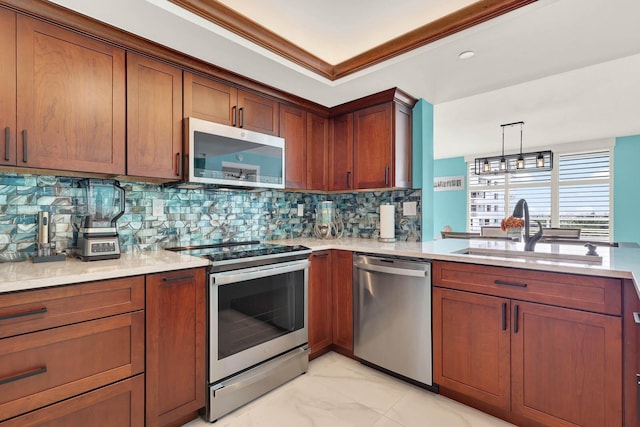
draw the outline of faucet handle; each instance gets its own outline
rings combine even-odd
[[[588,248],[588,251],[586,255],[591,256],[598,256],[598,254],[596,251],[597,247],[595,244],[589,243],[587,243],[583,246]]]

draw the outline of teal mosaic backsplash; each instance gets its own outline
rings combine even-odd
[[[275,240],[296,237],[312,237],[315,220],[315,209],[319,202],[329,200],[334,202],[344,224],[344,237],[378,238],[379,234],[379,204],[391,203],[396,205],[396,239],[401,240],[421,240],[421,190],[405,190],[332,194],[316,194],[268,190],[258,192],[241,190],[201,189],[182,189],[156,184],[120,181],[126,192],[126,212],[117,222],[122,252],[137,250],[155,250],[162,247],[207,244],[231,240]],[[34,255],[37,229],[36,220],[39,211],[50,211],[56,249],[63,250],[72,247],[74,240],[74,226],[82,215],[85,203],[83,190],[78,187],[79,178],[14,174],[0,174],[0,252],[15,252]],[[401,208],[404,201],[417,201],[417,215],[403,217]],[[153,199],[163,199],[165,212],[159,216],[152,216]],[[297,206],[304,202],[304,216],[297,216]]]

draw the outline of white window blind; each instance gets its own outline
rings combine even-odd
[[[573,228],[581,228],[581,238],[596,240],[610,240],[610,191],[611,185],[610,158],[609,151],[560,156],[559,163],[559,206],[558,221],[560,227]]]
[[[473,163],[469,165],[468,193],[469,207],[468,232],[480,232],[480,227],[487,225],[499,226],[502,219],[510,215],[517,201],[522,198],[527,200],[531,221],[539,220],[544,227],[581,228],[581,238],[594,240],[609,241],[611,237],[611,190],[610,149],[585,153],[556,155],[554,159],[554,169],[551,171],[515,174],[483,176],[475,175]]]

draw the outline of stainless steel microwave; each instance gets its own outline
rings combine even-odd
[[[273,188],[283,189],[285,185],[285,142],[283,138],[202,120],[197,118],[189,117],[186,124],[186,129],[188,140],[188,150],[185,157],[185,180],[189,183],[207,184],[226,187]]]

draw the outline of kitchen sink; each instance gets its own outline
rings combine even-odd
[[[481,248],[466,248],[454,253],[461,254],[507,258],[521,259],[535,261],[545,261],[567,263],[574,263],[602,265],[602,257],[594,255],[587,255],[560,253],[540,252],[532,252],[512,250]]]

